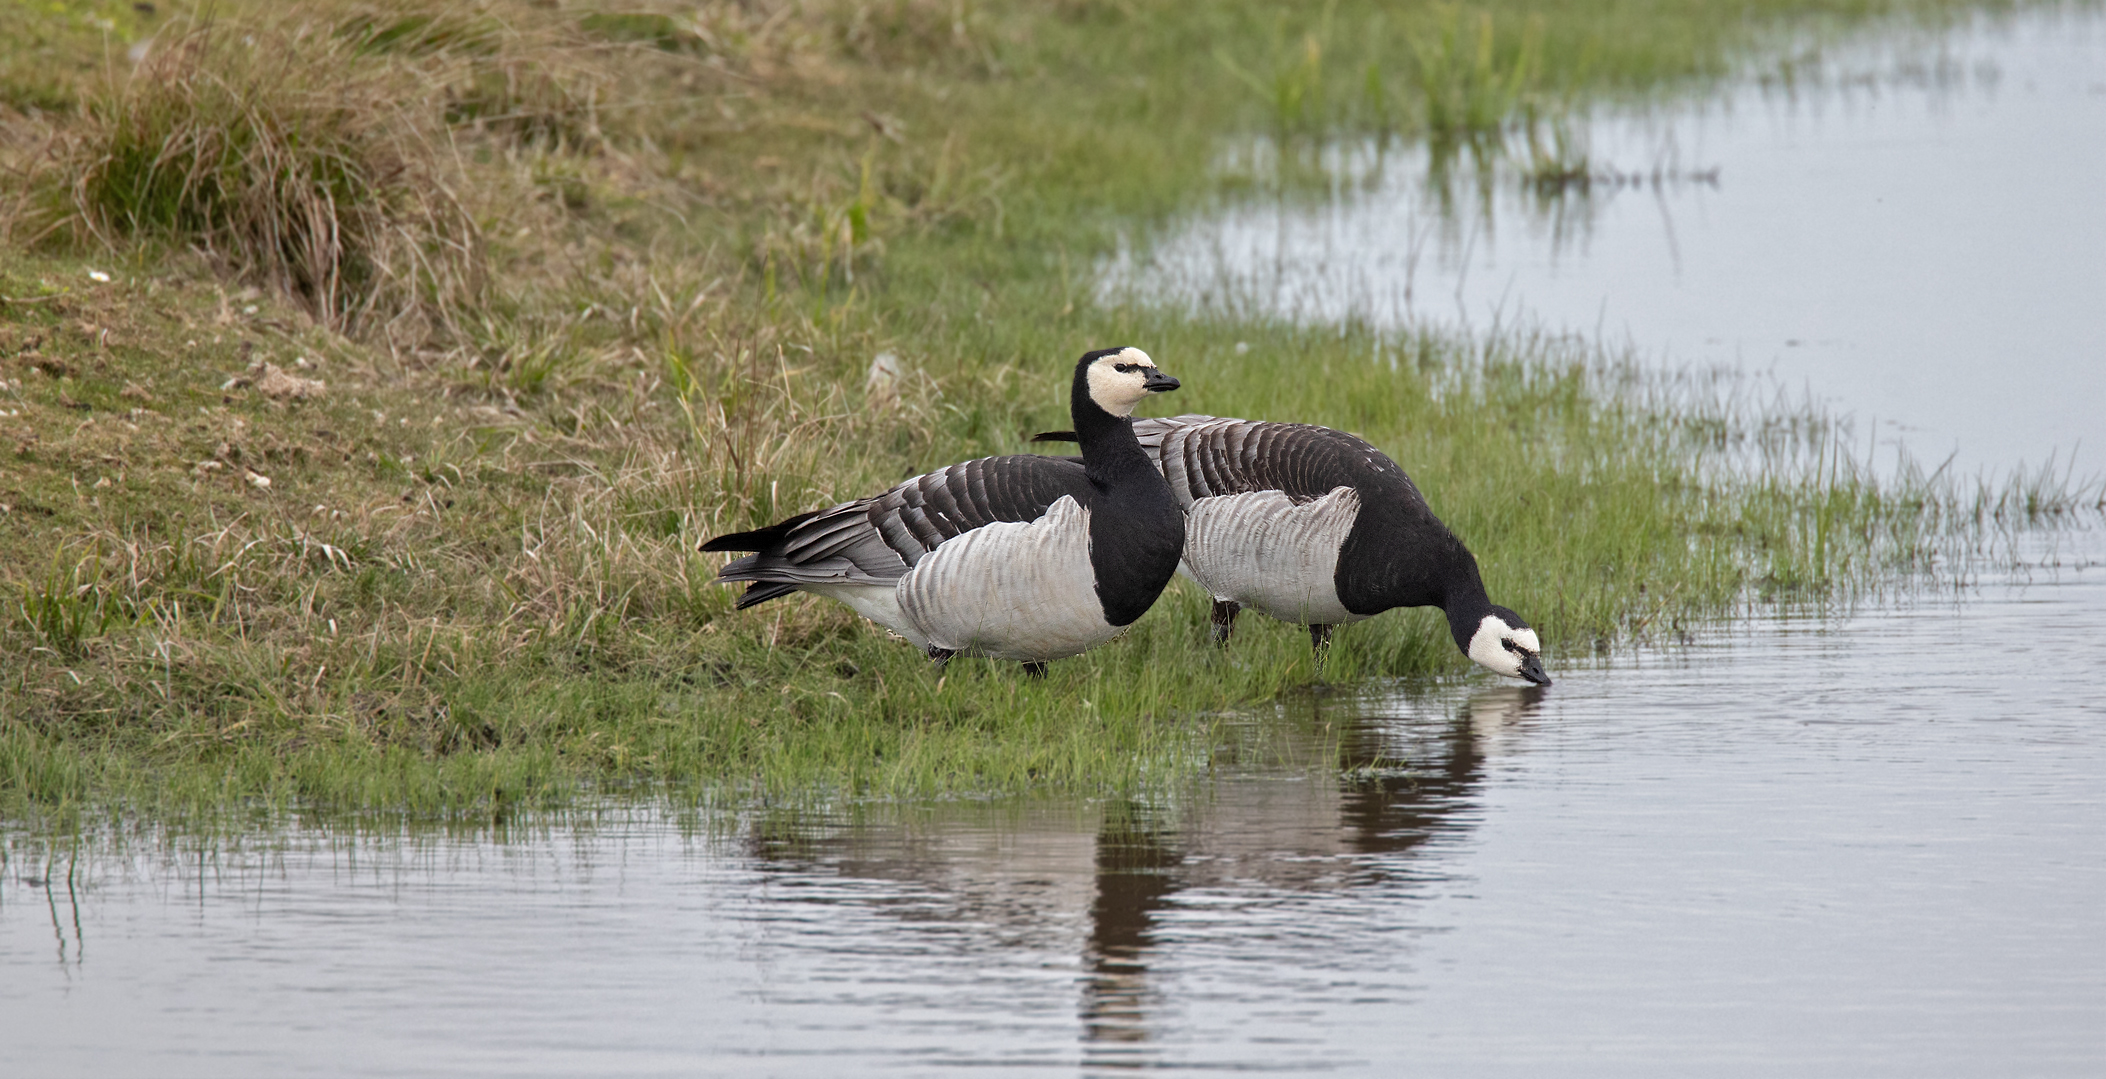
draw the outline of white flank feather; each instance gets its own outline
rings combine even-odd
[[[1089,514],[1070,496],[1062,496],[1034,523],[991,523],[948,540],[920,560],[897,585],[900,608],[916,632],[901,634],[926,647],[931,645],[964,654],[1025,661],[1040,661],[1077,655],[1116,636],[1121,630],[1106,623],[1089,556]]]
[[[925,635],[911,620],[902,608],[896,581],[880,584],[805,584],[800,587],[805,591],[844,603],[866,618],[905,638],[917,647],[926,650],[930,644]]]
[[[1338,600],[1335,578],[1339,549],[1356,520],[1360,506],[1358,493],[1342,485],[1319,499],[1297,506],[1285,493],[1275,490],[1198,499],[1189,507],[1183,568],[1217,599],[1231,600],[1279,620],[1305,624],[1338,624],[1367,618],[1347,611]]]

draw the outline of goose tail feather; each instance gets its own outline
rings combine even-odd
[[[796,527],[818,515],[819,511],[812,511],[794,516],[764,528],[745,532],[727,534],[713,538],[700,545],[699,550],[705,552],[766,551],[783,542]]]

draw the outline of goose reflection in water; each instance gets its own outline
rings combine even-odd
[[[1151,994],[1148,975],[1164,916],[1185,892],[1294,894],[1355,889],[1411,876],[1410,854],[1473,826],[1486,757],[1506,747],[1545,693],[1539,686],[1488,689],[1468,699],[1451,722],[1430,730],[1422,720],[1388,716],[1364,705],[1342,720],[1317,715],[1273,734],[1265,758],[1217,780],[1191,802],[1168,810],[1129,802],[1108,808],[1096,841],[1096,879],[1079,1013],[1091,1065],[1147,1067]],[[1335,745],[1335,768],[1314,758]]]
[[[1086,1059],[1095,1067],[1150,1065],[1149,1015],[1161,1007],[1149,976],[1167,945],[1166,918],[1183,903],[1223,900],[1258,907],[1285,898],[1338,895],[1402,883],[1407,894],[1438,871],[1422,867],[1425,853],[1475,826],[1486,761],[1517,738],[1545,691],[1532,686],[1488,688],[1465,700],[1449,719],[1428,719],[1424,703],[1378,699],[1335,704],[1313,697],[1243,730],[1208,782],[1180,797],[1097,806],[1078,801],[866,807],[841,815],[785,811],[756,820],[747,836],[747,851],[777,880],[865,882],[851,891],[817,886],[804,894],[812,903],[854,903],[931,931],[930,949],[955,957],[960,949],[1024,949],[1080,956],[1080,1024]],[[1227,930],[1220,922],[1178,930],[1185,940],[1233,954],[1239,940],[1210,938]]]

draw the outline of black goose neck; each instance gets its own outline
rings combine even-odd
[[[1472,559],[1465,572],[1451,578],[1441,605],[1450,625],[1451,633],[1459,649],[1468,655],[1471,641],[1485,616],[1492,613],[1492,605]]]
[[[1096,482],[1109,483],[1137,469],[1155,473],[1154,465],[1134,434],[1131,418],[1113,415],[1098,404],[1089,392],[1087,364],[1077,368],[1071,395],[1071,416],[1087,475]]]

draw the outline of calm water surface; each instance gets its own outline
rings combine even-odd
[[[1387,325],[1519,326],[1580,335],[1665,367],[1728,366],[1772,374],[1789,389],[1829,401],[1935,463],[1956,452],[1962,471],[1998,470],[2076,453],[2080,473],[2106,463],[2106,191],[2106,12],[2097,7],[1983,23],[1936,41],[1887,39],[1838,49],[1790,85],[1751,83],[1723,98],[1639,115],[1608,115],[1583,130],[1596,170],[1643,177],[1549,200],[1502,173],[1481,196],[1465,164],[1449,186],[1430,185],[1423,150],[1378,159],[1369,148],[1335,148],[1330,167],[1353,180],[1329,203],[1255,201],[1190,221],[1141,258],[1127,256],[1107,268],[1113,291],[1195,304],[1227,304],[1327,322],[1353,313]]]
[[[2066,535],[2034,571],[1896,607],[1837,617],[1757,620],[1723,636],[1590,666],[1565,662],[1549,691],[1474,684],[1417,693],[1372,688],[1297,697],[1229,732],[1212,775],[1184,791],[1134,803],[1030,801],[747,813],[698,832],[661,809],[610,810],[592,823],[472,836],[363,836],[313,827],[214,842],[137,838],[121,851],[10,835],[0,886],[0,1072],[8,1075],[585,1074],[957,1074],[1020,1068],[1074,1075],[1131,1068],[1392,1074],[2100,1075],[2106,1060],[2106,707],[2096,683],[2106,628],[2106,542]]]

